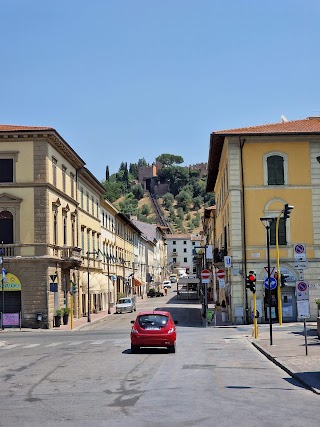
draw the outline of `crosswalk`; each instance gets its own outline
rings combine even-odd
[[[101,339],[99,340],[86,340],[78,341],[80,340],[73,341],[67,342],[69,341],[60,341],[48,343],[44,343],[40,342],[36,343],[13,343],[11,344],[3,342],[0,342],[0,352],[19,348],[20,349],[26,349],[24,350],[39,348],[39,347],[46,348],[69,347],[67,348],[74,347],[79,347],[84,344],[91,346],[100,346],[108,342],[112,342],[115,344],[123,343],[127,341],[126,339]]]

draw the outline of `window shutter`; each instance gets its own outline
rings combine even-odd
[[[280,218],[279,224],[279,228],[278,241],[279,245],[285,245],[287,244],[286,237],[286,222],[284,218]],[[271,223],[270,232],[270,245],[276,245],[276,220]]]
[[[282,156],[275,156],[277,155],[268,157],[267,161],[268,177],[268,185],[284,185],[284,161]]]

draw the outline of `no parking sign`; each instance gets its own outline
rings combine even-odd
[[[308,282],[304,281],[297,281],[296,284],[296,290],[297,300],[309,300],[309,287]]]
[[[294,244],[294,257],[295,261],[306,261],[306,245],[303,243],[296,243],[298,244]]]

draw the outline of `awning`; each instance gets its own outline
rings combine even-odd
[[[134,278],[134,286],[141,286],[142,284],[142,282],[136,278]]]
[[[90,273],[90,283],[89,281],[90,294],[96,293],[100,293],[101,291],[101,289],[97,275],[93,273]],[[82,285],[82,292],[84,293],[88,293],[88,273],[83,271],[81,279]]]

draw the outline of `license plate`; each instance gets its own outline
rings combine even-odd
[[[160,327],[146,327],[146,330],[160,330]]]

